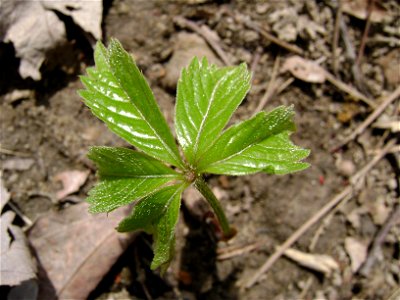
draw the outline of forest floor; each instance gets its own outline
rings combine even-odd
[[[117,0],[105,2],[102,27],[104,39],[117,38],[132,55],[148,80],[167,120],[172,127],[176,83],[181,69],[194,55],[203,56],[220,65],[246,62],[253,73],[253,87],[235,115],[233,122],[250,117],[260,109],[270,110],[279,105],[295,105],[297,130],[293,137],[295,143],[312,151],[308,159],[310,169],[282,177],[262,174],[237,177],[207,176],[208,181],[227,212],[229,220],[239,231],[230,242],[219,241],[200,196],[193,189],[185,193],[177,236],[176,258],[164,277],[149,268],[152,255],[150,236],[139,234],[130,240],[122,254],[106,271],[89,298],[100,299],[387,299],[400,284],[399,169],[398,149],[400,77],[400,7],[397,1],[361,1],[343,1],[339,11],[336,1],[217,1],[140,1]],[[63,59],[53,70],[43,72],[43,79],[38,83],[19,79],[15,69],[1,89],[1,146],[2,182],[11,196],[7,210],[15,210],[18,216],[17,223],[25,228],[29,223],[80,204],[96,181],[95,170],[86,157],[87,148],[92,145],[128,146],[125,142],[107,130],[106,126],[92,115],[76,93],[82,86],[78,78],[93,61],[92,53],[80,35],[73,31],[68,36],[68,50],[75,60]],[[84,178],[75,190],[67,193],[59,181],[78,177]],[[275,252],[275,259],[269,267],[257,272]],[[23,97],[13,97],[15,90],[30,91]],[[283,243],[291,249],[276,253]]]

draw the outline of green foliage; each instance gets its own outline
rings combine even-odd
[[[112,40],[106,49],[101,42],[97,43],[95,54],[96,68],[87,68],[87,76],[80,77],[86,89],[78,91],[85,103],[97,117],[106,123],[109,129],[138,149],[136,150],[108,147],[92,147],[87,156],[97,164],[100,181],[89,193],[90,211],[94,213],[109,212],[121,206],[135,202],[131,215],[120,222],[117,229],[122,232],[137,230],[143,230],[154,235],[154,257],[151,267],[165,269],[173,255],[175,239],[174,232],[178,220],[182,191],[194,182],[215,210],[223,228],[230,229],[222,210],[202,179],[203,173],[242,175],[263,172],[274,174],[285,174],[305,169],[309,164],[301,162],[310,152],[291,143],[290,134],[295,131],[293,108],[281,106],[268,113],[262,111],[249,119],[224,129],[250,88],[251,76],[245,64],[235,67],[220,68],[209,64],[205,58],[200,61],[196,58],[183,71],[178,83],[175,119],[176,135],[185,157],[181,157],[173,136],[144,77],[129,54],[125,51],[117,40]]]

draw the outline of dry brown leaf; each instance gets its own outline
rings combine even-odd
[[[345,240],[345,249],[349,256],[351,261],[351,268],[353,273],[356,273],[365,260],[367,256],[367,246],[362,243],[356,239],[351,237],[347,237]]]
[[[65,171],[57,174],[54,178],[57,181],[61,181],[63,185],[63,189],[59,190],[56,194],[57,201],[58,200],[60,200],[67,196],[76,192],[80,190],[79,189],[86,181],[90,172],[91,171],[84,171],[72,170],[70,171]]]
[[[367,0],[347,0],[342,2],[342,8],[343,12],[359,19],[365,20],[367,18],[369,1]],[[387,18],[389,18],[389,14],[383,9],[379,7],[375,4],[373,9],[371,13],[371,17],[370,18],[372,22],[379,23],[383,21]]]
[[[335,260],[329,255],[313,254],[306,253],[296,250],[292,248],[288,248],[284,253],[285,256],[296,262],[302,266],[306,267],[322,273],[329,278],[334,271],[339,270],[339,266]]]
[[[96,40],[101,39],[102,35],[101,25],[102,19],[103,7],[102,0],[93,0],[89,1],[81,0],[64,0],[60,1],[42,1],[43,5],[46,9],[59,11],[63,14],[72,18],[74,22],[86,32],[91,33]]]
[[[323,83],[326,79],[326,73],[324,69],[314,62],[303,58],[299,56],[290,56],[285,62],[282,67],[282,71],[288,71],[292,73],[292,75],[301,80],[312,83]]]
[[[88,213],[88,203],[81,203],[43,217],[33,226],[29,234],[29,239],[35,250],[42,269],[39,273],[40,285],[39,299],[50,299],[55,296],[60,299],[85,299],[89,294],[93,290],[133,239],[134,235],[130,234],[121,234],[116,231],[115,227],[120,219],[127,215],[127,209],[120,209],[108,214],[93,215]]]
[[[12,225],[15,215],[15,213],[11,211],[7,211],[0,217],[1,231],[0,257],[1,261],[0,268],[0,285],[16,286],[25,281],[36,278],[36,264],[28,248],[26,237],[20,227]]]
[[[45,9],[40,1],[17,1],[3,1],[0,3],[1,7],[0,12],[0,27],[3,27],[5,31],[4,41],[13,43],[16,52],[16,56],[21,59],[19,68],[19,72],[22,78],[30,77],[35,80],[41,80],[40,68],[46,57],[46,52],[60,44],[66,42],[66,32],[64,23],[58,18],[55,12]]]

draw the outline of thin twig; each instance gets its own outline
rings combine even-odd
[[[254,54],[250,69],[252,75],[252,80],[254,80],[254,75],[259,63],[261,57],[262,51],[263,50],[262,47],[258,46],[255,51],[255,54]]]
[[[396,206],[392,214],[387,219],[384,224],[378,232],[372,244],[371,250],[369,251],[368,256],[366,260],[360,270],[359,273],[365,276],[369,275],[370,271],[374,264],[378,253],[386,237],[390,230],[395,224],[399,222],[400,218],[400,205],[396,205]]]
[[[340,89],[352,96],[353,98],[362,100],[365,103],[371,107],[374,108],[376,107],[376,104],[370,99],[356,89],[338,79],[332,74],[325,70],[326,80],[328,81]]]
[[[235,247],[231,249],[220,249],[218,254],[217,257],[218,260],[224,260],[243,255],[258,249],[266,243],[265,241],[260,241],[241,247]]]
[[[340,22],[342,13],[342,1],[338,0],[338,5],[337,9],[336,14],[334,29],[332,45],[332,68],[335,75],[338,76],[338,66],[337,53],[337,49],[339,37]]]
[[[270,81],[269,82],[265,93],[261,99],[255,111],[256,113],[261,111],[264,107],[267,102],[272,96],[274,92],[276,89],[276,75],[277,77],[280,61],[280,55],[278,54],[275,59]]]
[[[0,153],[2,154],[18,156],[25,157],[31,157],[32,155],[28,153],[21,152],[8,149],[3,148],[0,144]]]
[[[252,287],[256,283],[257,283],[262,274],[266,273],[273,265],[284,253],[291,246],[306,232],[323,217],[333,208],[349,195],[353,194],[358,187],[357,186],[362,178],[360,175],[365,176],[368,171],[375,166],[377,162],[384,157],[394,144],[396,140],[390,140],[385,146],[372,160],[357,173],[352,177],[357,179],[356,184],[352,186],[350,185],[346,187],[343,191],[338,194],[326,204],[316,213],[298,229],[275,251],[261,267],[250,279],[243,287],[248,288]]]
[[[363,132],[389,105],[400,96],[400,87],[398,87],[394,92],[387,96],[375,110],[353,131],[353,133],[346,138],[331,150],[331,152],[334,152],[341,148],[349,142],[354,139]]]
[[[296,80],[292,77],[290,77],[281,84],[279,83],[282,81],[277,80],[277,85],[276,83],[277,89],[276,87],[276,92],[275,94],[277,95],[284,91],[289,85],[295,81]]]
[[[371,17],[374,7],[374,0],[369,0],[366,22],[364,30],[360,44],[358,53],[356,61],[357,66],[358,65],[360,65],[363,55],[367,38],[368,36],[369,30],[371,23]]]
[[[266,31],[262,28],[256,23],[250,20],[249,18],[239,14],[235,14],[234,17],[236,21],[243,24],[247,27],[256,31],[260,34],[266,39],[271,42],[291,52],[301,55],[303,54],[303,50],[297,46],[295,45],[290,44],[274,36]]]
[[[221,59],[225,65],[232,65],[232,63],[228,56],[226,54],[212,35],[210,34],[211,30],[208,26],[204,25],[202,27],[198,26],[195,22],[188,20],[186,18],[179,16],[174,17],[174,22],[181,27],[190,29],[200,35],[210,46]]]

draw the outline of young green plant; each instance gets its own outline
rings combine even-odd
[[[88,157],[97,164],[100,181],[89,193],[90,213],[107,213],[121,206],[135,202],[131,215],[120,222],[117,230],[123,232],[141,230],[154,235],[152,269],[167,267],[174,253],[175,236],[174,232],[179,216],[182,192],[193,184],[210,204],[218,219],[224,235],[228,237],[233,232],[219,202],[204,180],[203,174],[245,175],[260,172],[272,174],[285,174],[305,169],[309,164],[300,161],[309,155],[309,151],[292,144],[288,136],[295,130],[293,108],[281,106],[269,112],[260,112],[249,119],[225,128],[232,115],[245,97],[250,87],[251,76],[245,64],[234,67],[218,67],[202,59],[194,58],[188,67],[183,69],[177,85],[175,116],[175,130],[180,150],[157,104],[149,85],[133,60],[117,40],[112,39],[107,49],[100,41],[95,47],[95,68],[87,68],[87,76],[80,77],[86,89],[78,91],[93,114],[107,124],[108,128],[137,149],[110,147],[90,147]]]

